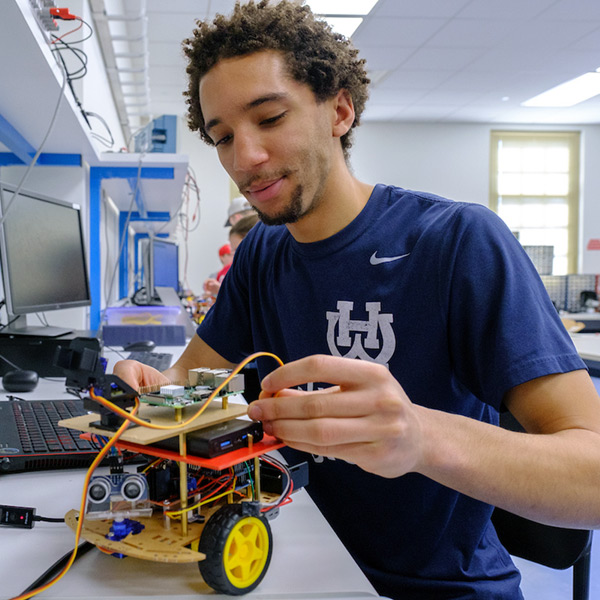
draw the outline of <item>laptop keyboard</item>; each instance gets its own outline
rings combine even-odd
[[[24,453],[54,453],[80,451],[92,451],[100,449],[98,445],[79,438],[80,432],[59,426],[57,421],[85,414],[81,401],[71,400],[36,401],[32,400],[24,402],[17,402],[11,403],[19,437]]]
[[[160,371],[165,370],[171,366],[173,355],[169,353],[146,351],[133,351],[128,355],[127,359],[135,360],[141,363],[152,367]]]

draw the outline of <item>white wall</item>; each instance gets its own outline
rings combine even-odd
[[[600,239],[600,126],[583,128],[582,175],[581,187],[583,201],[582,214],[580,218],[580,272],[598,274],[600,273],[600,250],[587,250],[587,245],[591,239]]]
[[[371,183],[383,183],[396,185],[404,188],[425,191],[458,200],[488,205],[489,169],[489,126],[483,125],[408,123],[365,123],[355,130],[354,144],[351,150],[351,165],[356,176],[361,180]]]
[[[351,156],[351,163],[357,178],[372,183],[388,183],[407,188],[430,192],[458,200],[488,205],[489,189],[490,131],[495,130],[525,129],[540,130],[577,130],[582,132],[580,200],[581,204],[579,273],[600,273],[600,250],[586,251],[586,247],[590,238],[600,238],[600,137],[600,125],[573,126],[531,127],[497,124],[369,123],[365,123],[355,131],[355,141]]]
[[[354,144],[351,150],[351,166],[355,175],[364,182],[393,184],[406,188],[430,192],[449,198],[488,205],[489,195],[490,132],[495,129],[578,130],[582,131],[582,164],[580,239],[580,273],[600,273],[600,251],[585,251],[589,238],[600,238],[600,125],[585,126],[551,127],[478,124],[392,123],[365,123],[354,131]],[[190,155],[190,163],[196,171],[203,198],[200,228],[190,236],[190,258],[188,273],[191,289],[200,294],[203,278],[217,266],[217,249],[226,239],[223,224],[229,196],[228,178],[217,159],[215,149],[204,144],[195,134],[191,134],[182,120],[178,132],[178,151]]]
[[[178,122],[177,139],[177,152],[189,155],[189,165],[194,170],[201,197],[199,226],[188,237],[188,243],[184,244],[185,234],[179,229],[177,236],[180,243],[180,279],[184,280],[186,272],[188,287],[197,295],[201,294],[203,281],[212,273],[219,270],[218,248],[228,240],[228,228],[224,227],[230,198],[230,179],[218,161],[216,150],[202,141],[197,134],[189,131],[185,122],[181,118]],[[186,248],[188,253],[187,270],[185,266]]]

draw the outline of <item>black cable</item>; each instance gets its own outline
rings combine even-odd
[[[9,360],[1,354],[0,355],[0,360],[4,361],[6,363],[11,367],[14,369],[19,370],[21,370],[21,367],[18,366]]]
[[[89,39],[93,36],[94,32],[92,26],[82,19],[78,17],[78,18],[75,19],[78,20],[83,24],[89,29],[89,33],[87,36],[80,39],[75,42],[71,42],[71,44],[76,43],[81,43]]]
[[[93,36],[94,31],[91,25],[90,25],[80,17],[76,17],[75,20],[79,21],[89,29],[89,33],[87,37],[83,37],[79,40],[71,41],[70,44],[78,44],[88,40]],[[76,30],[63,33],[63,37],[70,34],[75,32]]]
[[[6,324],[4,325],[0,325],[0,331],[9,327],[16,321],[18,320],[19,316],[20,315],[16,315],[15,317]]]
[[[68,72],[65,61],[61,53],[59,51],[58,56],[62,64],[67,80],[67,82],[72,93],[74,99],[80,111],[90,130],[92,129],[91,125],[84,109],[75,91],[70,74]]]
[[[98,119],[104,126],[109,136],[109,139],[105,138],[99,134],[92,131],[92,134],[95,138],[104,143],[105,146],[111,147],[114,145],[115,141],[109,126],[105,120],[102,116],[94,112],[88,111],[84,111],[88,117],[94,117]]]
[[[54,46],[51,51],[57,53],[61,53],[65,50],[69,50],[81,63],[82,66],[77,70],[67,74],[72,79],[82,79],[87,73],[88,56],[82,49],[73,47],[72,45],[54,35],[53,34],[54,42],[60,42],[64,47]]]
[[[68,562],[74,550],[70,550],[57,561],[33,583],[19,595],[25,595],[45,584],[60,572]],[[75,561],[77,560],[86,553],[93,548],[95,548],[95,545],[86,541],[78,546]]]
[[[64,518],[57,518],[45,517],[38,515],[34,515],[33,518],[34,521],[39,521],[55,523],[62,523],[66,522]]]

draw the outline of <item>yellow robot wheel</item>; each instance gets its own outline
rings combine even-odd
[[[256,588],[266,573],[272,556],[272,535],[268,521],[253,507],[247,503],[225,505],[212,515],[206,524],[201,536],[198,550],[206,555],[206,559],[198,563],[201,574],[205,582],[217,592],[232,595],[241,595],[249,592]]]

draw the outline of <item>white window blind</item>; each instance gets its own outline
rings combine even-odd
[[[579,195],[579,132],[542,132],[492,131],[491,138],[490,208],[498,213],[524,246],[554,246],[553,274],[559,275],[577,272],[577,254]]]

